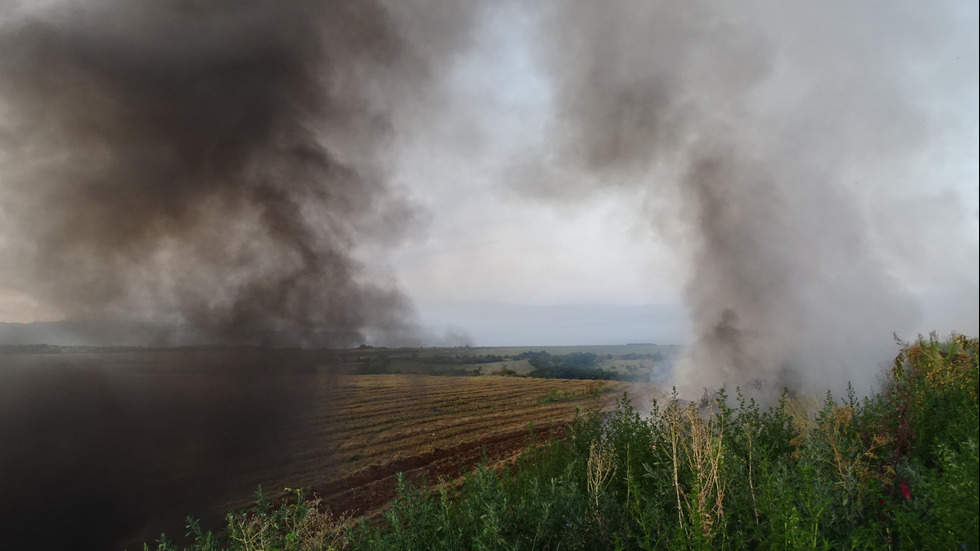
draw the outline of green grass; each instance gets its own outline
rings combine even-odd
[[[933,336],[904,346],[879,393],[865,398],[825,399],[822,404],[785,394],[777,404],[765,408],[738,392],[721,390],[708,403],[684,403],[675,397],[652,402],[649,415],[640,416],[626,395],[612,414],[602,414],[597,406],[579,415],[562,440],[534,439],[516,465],[499,473],[482,466],[469,474],[461,491],[451,494],[444,484],[437,496],[425,484],[414,488],[400,478],[397,499],[381,520],[370,524],[327,517],[301,496],[277,508],[262,501],[249,512],[230,515],[224,536],[203,532],[190,523],[188,549],[549,549],[978,549],[978,342],[958,335],[945,342]],[[180,548],[164,540],[156,548],[162,551]]]

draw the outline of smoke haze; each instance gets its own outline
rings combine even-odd
[[[0,142],[4,155],[0,288],[15,289],[69,319],[133,319],[192,324],[208,342],[347,347],[370,333],[382,341],[403,343],[416,338],[410,303],[393,285],[368,279],[353,253],[360,242],[390,242],[416,222],[414,209],[388,181],[385,152],[393,138],[398,110],[406,106],[420,109],[434,59],[451,54],[468,16],[448,5],[433,17],[420,18],[411,7],[369,2],[138,2],[103,0],[33,8],[9,8],[0,31]]]
[[[872,383],[876,364],[893,352],[892,331],[905,335],[916,325],[918,305],[893,275],[887,244],[902,240],[922,260],[929,258],[920,231],[934,222],[908,213],[901,228],[881,224],[890,214],[889,193],[910,186],[914,162],[932,143],[950,139],[941,113],[917,102],[923,75],[945,65],[943,35],[960,28],[955,11],[925,17],[913,2],[882,4],[751,2],[652,3],[623,0],[599,4],[552,2],[543,11],[541,61],[551,81],[554,109],[536,148],[517,170],[521,191],[549,199],[577,198],[640,189],[653,226],[674,240],[689,268],[685,294],[695,343],[675,382],[683,392],[762,382],[795,388],[807,384],[838,391],[850,379],[863,391]]]
[[[374,278],[358,253],[377,244],[383,252],[441,207],[449,216],[472,195],[476,204],[433,241],[461,234],[502,267],[453,281],[452,246],[415,259],[421,285],[472,293],[524,272],[542,287],[555,287],[551,257],[533,263],[515,253],[538,228],[522,219],[516,231],[499,231],[498,219],[516,218],[490,189],[506,188],[553,205],[608,204],[610,196],[636,203],[631,212],[669,244],[681,263],[660,268],[681,273],[694,346],[677,384],[690,389],[765,380],[781,385],[846,381],[867,385],[872,373],[851,373],[852,366],[872,366],[894,352],[891,334],[919,330],[920,293],[953,289],[954,302],[976,303],[976,237],[976,217],[951,190],[971,168],[946,170],[952,143],[964,135],[975,140],[976,111],[962,118],[960,99],[975,92],[976,49],[960,51],[977,25],[975,9],[952,2],[924,11],[918,3],[697,2],[499,3],[490,8],[446,2],[133,2],[105,1],[10,8],[0,31],[0,109],[4,202],[0,210],[0,292],[11,288],[67,319],[142,319],[195,326],[204,341],[347,346],[367,337],[398,344],[419,342],[410,302],[388,278]],[[407,165],[446,158],[444,173],[401,174]],[[414,210],[403,185],[429,194],[430,215]],[[507,302],[508,297],[469,296],[466,300]],[[934,244],[955,233],[945,252]],[[963,318],[975,320],[975,306],[965,306]]]

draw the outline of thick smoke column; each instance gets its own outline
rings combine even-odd
[[[105,329],[179,328],[164,344],[195,342],[348,347],[364,338],[403,343],[415,336],[408,302],[396,289],[372,283],[355,257],[364,244],[387,244],[414,223],[414,212],[388,182],[388,153],[404,125],[429,108],[432,67],[454,54],[471,15],[448,4],[434,14],[420,14],[413,3],[244,0],[99,0],[11,4],[0,0],[0,295],[14,290],[83,328]],[[271,484],[262,463],[282,465],[312,456],[324,467],[332,461],[331,432],[309,419],[330,419],[335,376],[323,373],[342,368],[330,353],[236,348],[225,350],[149,352],[127,360],[101,355],[0,355],[0,517],[0,541],[14,549],[115,549],[154,537],[162,530],[180,533],[183,515],[222,515],[230,499],[247,499],[257,484]]]
[[[890,352],[892,331],[904,332],[915,317],[915,305],[890,275],[885,258],[876,250],[874,216],[855,182],[902,173],[902,162],[920,151],[927,131],[941,137],[925,110],[909,101],[913,71],[925,68],[948,21],[923,19],[914,5],[856,5],[852,3],[714,2],[551,3],[542,13],[542,62],[551,79],[555,110],[539,147],[523,167],[521,186],[545,197],[573,197],[620,189],[645,191],[654,225],[675,241],[690,263],[686,295],[695,342],[676,383],[682,390],[700,395],[701,389],[766,382],[768,386],[840,388],[851,379],[863,392],[880,360]]]
[[[367,281],[353,255],[359,241],[391,239],[412,222],[413,211],[386,183],[385,154],[400,104],[421,104],[434,55],[446,55],[467,18],[457,10],[444,8],[440,27],[423,24],[410,7],[367,2],[269,1],[103,1],[48,6],[40,12],[9,8],[0,30],[0,141],[4,203],[0,212],[0,288],[15,289],[71,319],[140,319],[192,325],[208,341],[298,345],[349,345],[368,332],[398,341],[411,334],[410,306],[397,290]]]

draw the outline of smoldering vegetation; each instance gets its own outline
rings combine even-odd
[[[339,360],[327,353],[247,348],[59,354],[2,354],[0,363],[0,442],[4,442],[0,459],[0,539],[12,549],[132,549],[159,536],[161,531],[181,536],[184,516],[192,511],[210,525],[218,523],[229,508],[247,506],[260,483],[274,496],[290,483],[285,473],[303,461],[315,461],[325,477],[329,473],[336,444],[321,427],[329,426]]]
[[[437,16],[420,18],[412,6],[369,2],[139,2],[96,0],[81,3],[5,6],[0,33],[0,135],[4,204],[0,209],[1,286],[19,291],[70,320],[132,320],[191,324],[212,343],[316,346],[357,344],[366,331],[380,340],[405,343],[415,338],[410,303],[392,284],[368,278],[353,253],[359,244],[391,242],[415,223],[415,210],[388,182],[386,153],[401,111],[423,110],[432,64],[451,55],[467,24],[468,11],[443,5]]]

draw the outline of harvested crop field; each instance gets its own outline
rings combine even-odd
[[[461,471],[479,461],[485,451],[488,460],[496,462],[510,459],[524,447],[529,436],[528,429],[531,423],[542,438],[551,429],[560,432],[578,408],[590,406],[596,395],[607,408],[630,387],[629,383],[515,378],[511,377],[455,377],[380,375],[343,378],[340,384],[341,395],[333,424],[341,462],[334,471],[341,479],[319,487],[321,495],[334,510],[354,509],[356,513],[368,513],[393,497],[394,474],[404,471],[410,479],[458,476]]]
[[[592,405],[595,393],[607,408],[628,388],[632,396],[650,390],[648,386],[625,382],[561,380],[495,376],[349,375],[349,366],[329,353],[299,354],[284,351],[154,351],[110,354],[8,355],[0,358],[0,483],[6,494],[0,506],[0,534],[6,542],[37,541],[37,533],[45,533],[50,548],[75,548],[84,541],[93,549],[136,548],[161,533],[183,534],[183,516],[193,514],[216,528],[226,510],[248,506],[258,485],[274,496],[287,487],[313,489],[333,511],[371,514],[393,497],[395,475],[403,471],[410,480],[451,480],[485,456],[493,464],[511,459],[527,444],[529,423],[543,439],[550,428],[559,432],[577,409]],[[53,523],[65,529],[58,532],[38,532]]]

